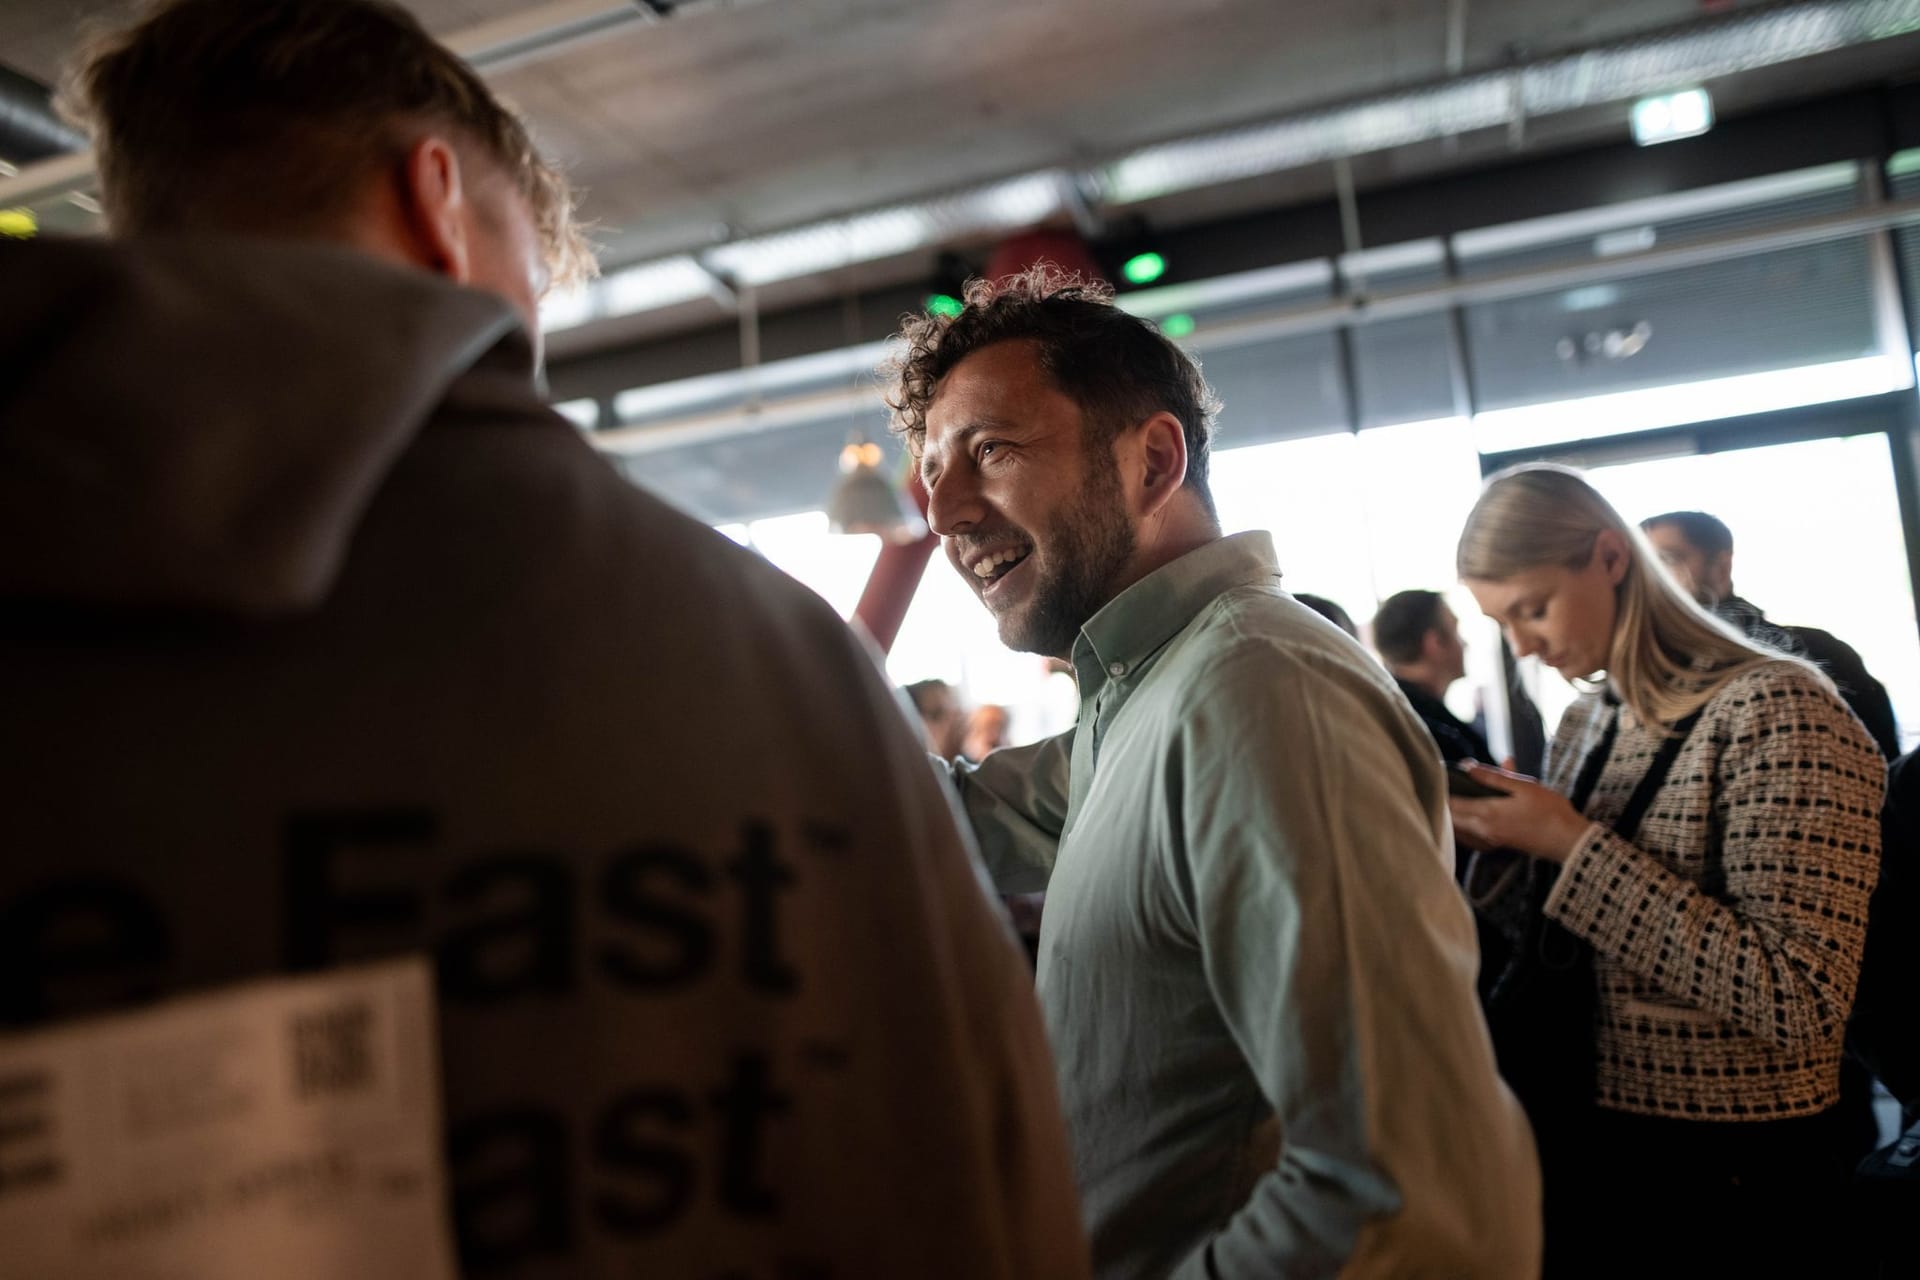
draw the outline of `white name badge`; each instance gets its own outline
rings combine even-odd
[[[0,1280],[454,1280],[456,1270],[447,1220],[433,998],[427,962],[413,959],[312,977],[269,981],[25,1036],[0,1037]]]

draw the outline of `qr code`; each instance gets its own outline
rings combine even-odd
[[[291,1025],[296,1097],[307,1099],[364,1092],[375,1084],[375,1068],[372,1042],[373,1012],[366,1002],[352,1002],[295,1014]]]

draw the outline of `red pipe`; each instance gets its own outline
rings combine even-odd
[[[884,543],[853,616],[864,628],[883,653],[889,653],[923,577],[927,564],[941,539],[930,532],[909,544]],[[928,499],[915,468],[906,490],[923,516],[928,508]]]

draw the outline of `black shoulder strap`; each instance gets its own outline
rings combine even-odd
[[[1635,839],[1640,825],[1655,796],[1664,784],[1676,759],[1703,714],[1704,705],[1676,723],[1662,742],[1653,760],[1637,785],[1621,815],[1614,825],[1615,831],[1624,839],[1631,841]]]
[[[1617,736],[1619,716],[1618,703],[1609,703],[1610,713],[1606,729],[1600,742],[1584,759],[1569,799],[1574,809],[1583,814],[1612,751]]]
[[[1662,741],[1653,759],[1637,784],[1620,816],[1611,825],[1616,834],[1628,841],[1634,840],[1652,800],[1664,784],[1674,763],[1704,711],[1704,705],[1679,721]],[[1584,761],[1570,799],[1577,811],[1584,812],[1614,746],[1618,731],[1619,710],[1616,705],[1602,740]]]

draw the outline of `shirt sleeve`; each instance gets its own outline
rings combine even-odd
[[[1600,823],[1591,826],[1571,854],[1546,903],[1546,913],[1635,974],[1754,1035],[1802,1049],[1840,1040],[1852,1004],[1879,855],[1879,821],[1885,773],[1877,750],[1855,717],[1808,672],[1752,676],[1723,730],[1726,743],[1713,770],[1713,823],[1719,834],[1724,897],[1715,897]]]
[[[1177,863],[1214,1001],[1278,1121],[1279,1156],[1216,1235],[1178,1267],[1175,1277],[1458,1275],[1498,1277],[1537,1275],[1539,1190],[1531,1136],[1518,1106],[1500,1081],[1474,994],[1476,948],[1469,914],[1448,872],[1450,837],[1440,764],[1404,701],[1357,670],[1254,651],[1228,654],[1196,681],[1193,706],[1180,719],[1169,769],[1177,778]]]
[[[950,777],[996,890],[1005,894],[1043,892],[1050,878],[1069,803],[1069,776],[1074,730],[1069,731],[1030,745],[993,750],[982,762],[936,760],[936,766]]]

